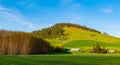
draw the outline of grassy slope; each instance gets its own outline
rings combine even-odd
[[[109,36],[104,34],[100,34],[92,31],[87,31],[82,29],[71,27],[67,28],[69,27],[64,27],[65,32],[63,33],[68,34],[68,37],[67,38],[69,39],[63,42],[66,48],[72,48],[76,47],[74,48],[87,47],[88,48],[93,46],[97,43],[100,43],[101,46],[104,46],[108,48],[109,49],[120,49],[119,46],[120,48],[120,39],[115,37]],[[55,40],[51,40],[49,41],[53,44],[51,45],[55,45],[57,43],[62,43],[62,41],[57,40],[53,39]]]
[[[82,48],[80,47],[87,49],[88,49],[94,46],[95,45],[97,44],[95,43],[99,43],[102,47],[106,47],[107,49],[111,49],[120,50],[120,38],[113,37],[108,35],[96,33],[97,32],[83,30],[83,29],[72,27],[64,27],[65,32],[63,33],[68,34],[67,38],[69,39],[67,40],[62,42],[62,41],[54,39],[50,40],[49,40],[52,45],[59,44],[60,43],[64,43],[66,49],[67,48]]]
[[[69,54],[69,55],[67,54],[65,55],[39,55],[23,56],[0,56],[0,65],[120,65],[120,55],[118,54],[114,54],[112,55],[108,54],[110,55],[102,54],[104,55],[100,54]]]
[[[97,32],[87,31],[82,29],[71,27],[67,28],[69,27],[65,27],[64,30],[65,30],[65,34],[69,34],[68,39],[68,41],[79,40],[92,40],[100,42],[109,43],[116,43],[120,42],[120,39],[118,38],[117,38],[103,34],[95,33]]]

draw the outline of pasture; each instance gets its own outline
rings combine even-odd
[[[2,56],[4,55],[0,56],[0,65],[120,65],[120,54],[94,54],[78,53],[74,53],[72,54],[54,54],[38,55],[33,55],[17,56],[12,56],[8,55]]]
[[[90,48],[91,48],[97,44],[98,43],[99,43],[101,47],[106,47],[107,49],[111,49],[120,50],[119,46],[120,48],[120,43],[107,43],[101,42],[90,40],[75,40],[73,41],[72,41],[64,43],[65,48],[87,48],[85,49]]]

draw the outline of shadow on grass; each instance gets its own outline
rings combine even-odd
[[[71,49],[64,49],[63,51],[59,52],[54,51],[49,54],[72,54],[72,53],[68,51]]]
[[[62,51],[56,51],[54,50],[48,53],[42,53],[30,54],[31,55],[51,55],[52,53],[52,55],[56,54],[54,55],[63,54],[72,54],[72,52],[70,52],[70,49],[65,49]]]

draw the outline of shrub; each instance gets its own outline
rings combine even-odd
[[[80,48],[80,52],[83,53],[85,52],[84,48]]]
[[[56,52],[60,52],[64,51],[64,45],[62,44],[59,44],[55,45],[54,49]]]

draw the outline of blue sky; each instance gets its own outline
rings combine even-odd
[[[93,28],[102,32],[106,32],[110,34],[111,35],[115,36],[120,37],[120,17],[120,0],[0,0],[0,29],[15,30],[30,32],[34,30],[40,29],[46,27],[48,27],[55,24],[55,23],[66,22],[74,23],[87,26]]]

